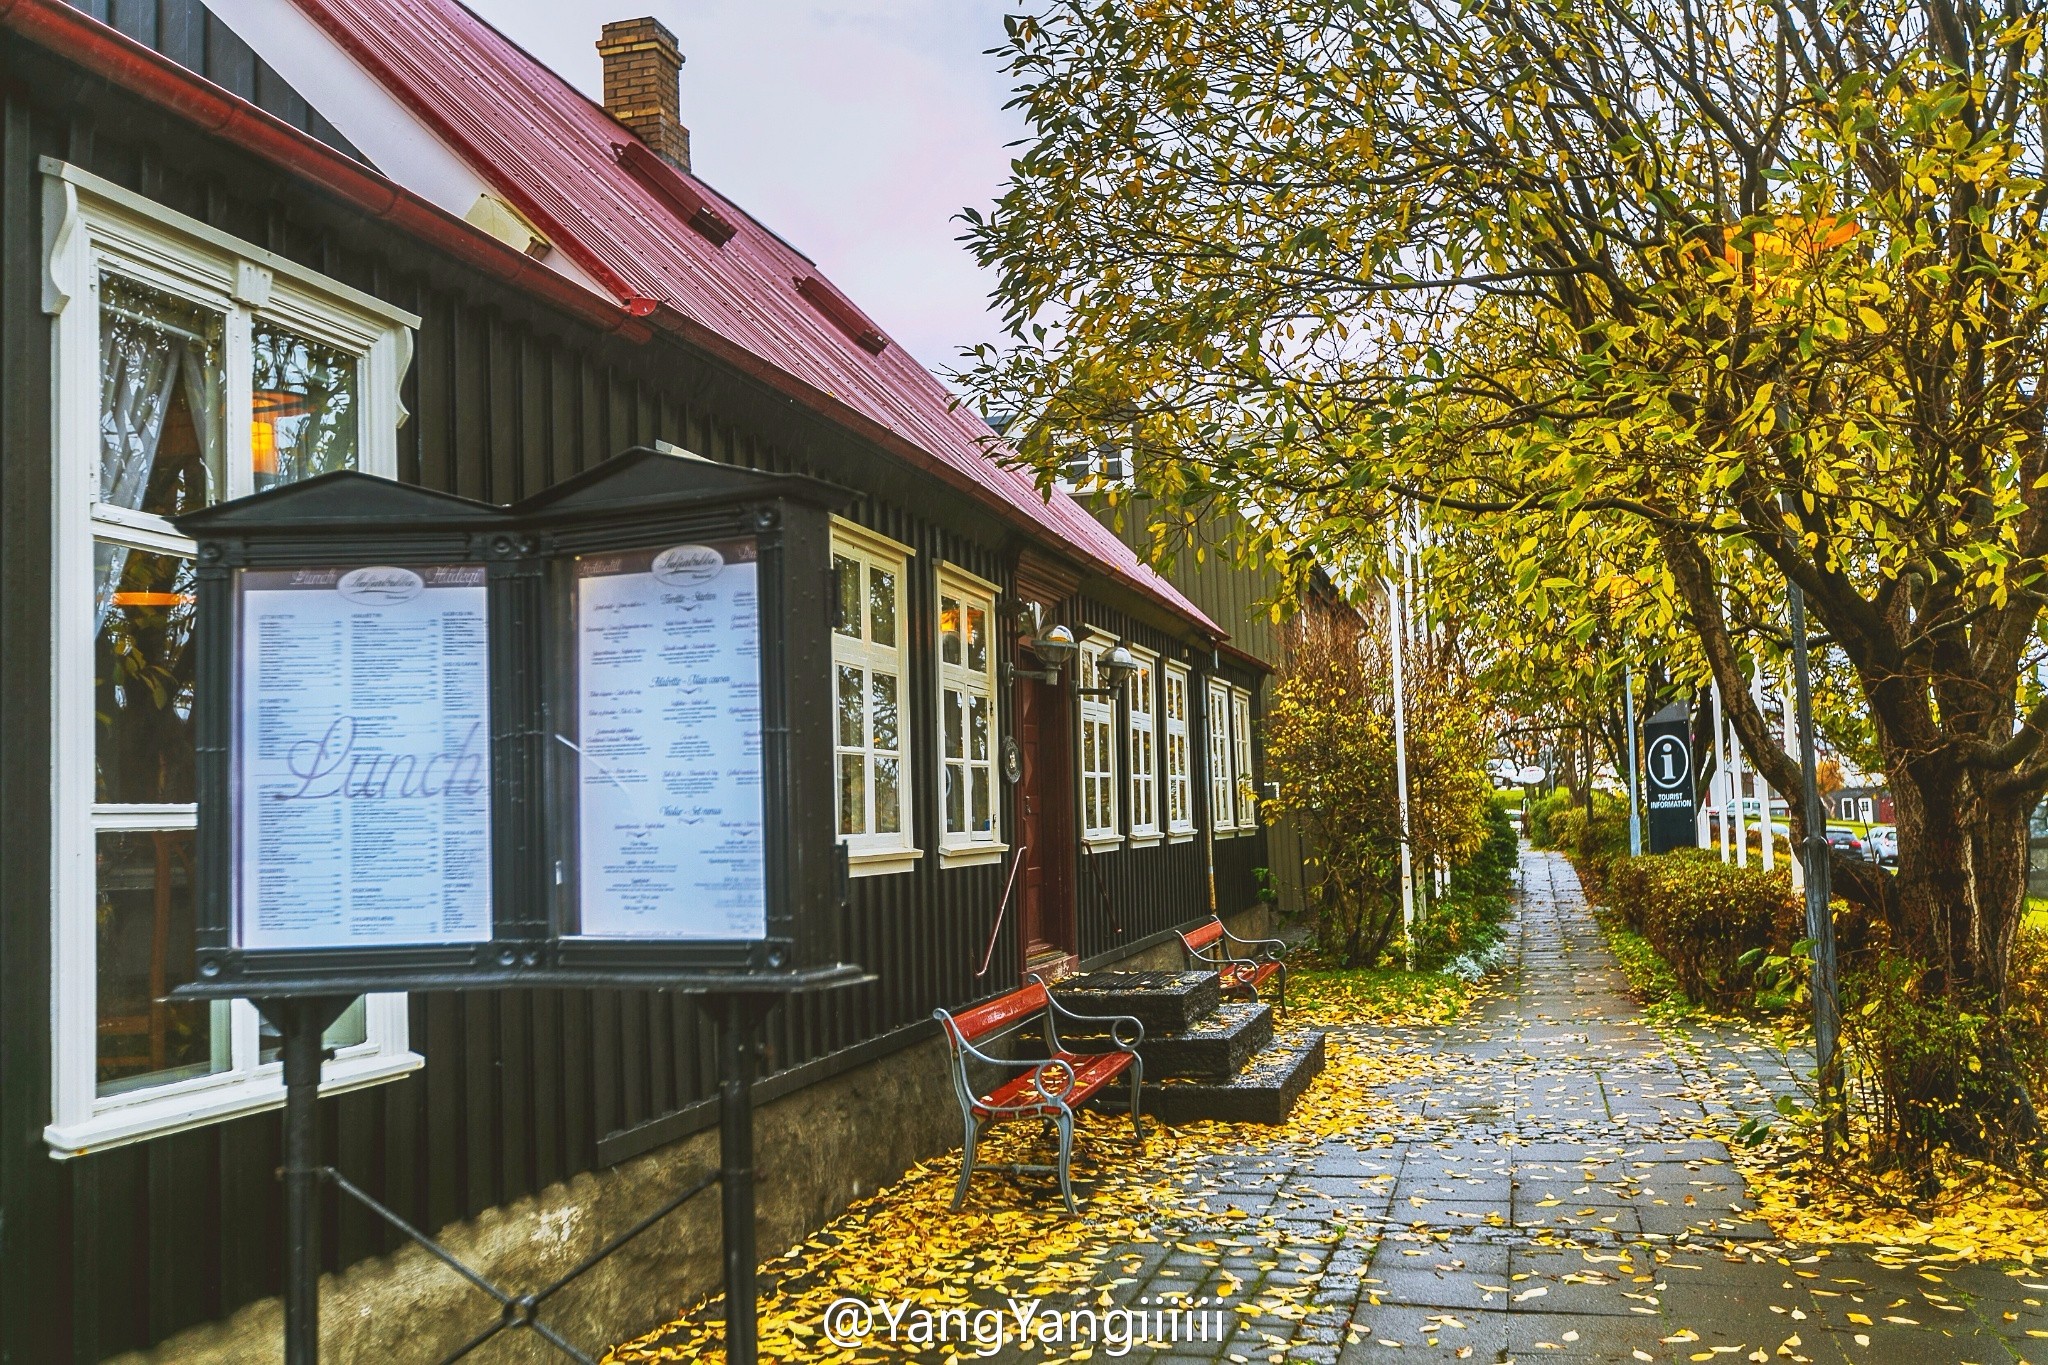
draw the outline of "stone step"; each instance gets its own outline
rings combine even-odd
[[[1322,1031],[1301,1031],[1278,1037],[1254,1054],[1242,1070],[1225,1080],[1169,1080],[1144,1085],[1144,1113],[1170,1125],[1209,1119],[1230,1122],[1283,1124],[1296,1100],[1325,1065],[1325,1043]]]
[[[1147,1037],[1185,1031],[1217,1008],[1221,996],[1216,972],[1135,972],[1099,971],[1065,979],[1052,987],[1064,1008],[1086,1015],[1129,1015],[1137,1018],[1144,1026]],[[1062,1020],[1062,1032],[1081,1036],[1080,1029]]]
[[[1223,1080],[1234,1074],[1274,1036],[1273,1007],[1260,1002],[1225,1002],[1184,1030],[1155,1033],[1148,1030],[1139,1048],[1146,1079],[1185,1078]],[[1080,1051],[1103,1051],[1110,1032],[1064,1020],[1060,1036]]]
[[[1237,1073],[1274,1035],[1272,1006],[1261,1003],[1227,1002],[1186,1029],[1156,1036],[1149,1034],[1139,1049],[1147,1080],[1183,1078],[1222,1081]]]

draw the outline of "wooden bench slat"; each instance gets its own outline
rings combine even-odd
[[[1130,1067],[1134,1059],[1128,1053],[1082,1054],[1063,1052],[1056,1057],[1074,1067],[1075,1082],[1072,1088],[1057,1093],[1070,1108],[1085,1103]],[[999,1109],[1004,1109],[1013,1114],[1019,1112],[1008,1108],[1029,1100],[1038,1094],[1036,1078],[1039,1073],[1026,1073],[1012,1079],[983,1097],[975,1111],[984,1117]],[[1055,1110],[1057,1106],[1047,1103],[1032,1106],[1032,1112]],[[1059,1073],[1056,1068],[1046,1076],[1049,1084],[1056,1083]]]
[[[976,1042],[992,1033],[1000,1031],[1046,1009],[1049,995],[1043,985],[1033,984],[952,1016],[953,1025],[968,1042]]]
[[[1224,927],[1220,919],[1212,918],[1199,928],[1181,933],[1180,937],[1190,950],[1206,948],[1215,944],[1220,940],[1224,932]]]

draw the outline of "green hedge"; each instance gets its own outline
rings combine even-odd
[[[1684,850],[1662,855],[1610,858],[1605,871],[1604,902],[1666,960],[1689,999],[1723,1008],[1747,1007],[1753,996],[1753,967],[1741,960],[1755,948],[1783,954],[1804,936],[1804,905],[1791,891],[1788,872],[1723,864],[1714,854],[1701,850]]]
[[[1583,803],[1553,814],[1548,824],[1554,847],[1572,857],[1591,894],[1598,895],[1603,888],[1610,865],[1616,860],[1626,857],[1628,848],[1627,805],[1623,798],[1595,791],[1592,817],[1589,821]]]

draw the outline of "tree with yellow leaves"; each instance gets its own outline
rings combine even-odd
[[[1132,450],[1141,489],[1184,504],[1222,498],[1251,511],[1267,542],[1344,555],[1377,538],[1399,500],[1543,539],[1580,538],[1602,559],[1664,580],[1753,764],[1779,792],[1798,789],[1797,768],[1749,697],[1742,660],[1784,649],[1783,584],[1794,581],[1860,690],[1899,814],[1899,873],[1841,864],[1837,885],[1884,910],[1896,943],[1928,966],[1928,991],[1997,1014],[2026,885],[2026,816],[2048,787],[2048,702],[2034,680],[2048,549],[2048,450],[2042,442],[2048,361],[2048,66],[2041,0],[1516,0],[1053,0],[1040,15],[1010,20],[1007,60],[1033,133],[993,214],[969,217],[969,242],[999,273],[1011,344],[980,351],[965,376],[1047,472],[1071,442]],[[2007,1127],[2033,1140],[2040,1130],[2019,1092]]]
[[[1344,610],[1313,606],[1291,621],[1288,660],[1261,728],[1266,759],[1279,791],[1268,812],[1295,816],[1304,834],[1311,873],[1310,900],[1321,945],[1342,967],[1374,966],[1398,941],[1403,919],[1399,872],[1402,829],[1396,775],[1392,674],[1387,623]],[[1405,687],[1410,846],[1416,868],[1463,863],[1484,845],[1490,786],[1483,772],[1490,736],[1485,716],[1454,658],[1425,644],[1410,647]]]

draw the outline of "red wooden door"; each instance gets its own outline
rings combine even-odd
[[[1016,788],[1017,838],[1024,848],[1019,889],[1020,956],[1028,972],[1074,952],[1072,878],[1073,838],[1071,747],[1063,695],[1058,688],[1027,679],[1019,681],[1016,702],[1016,734],[1022,757],[1022,776]]]

